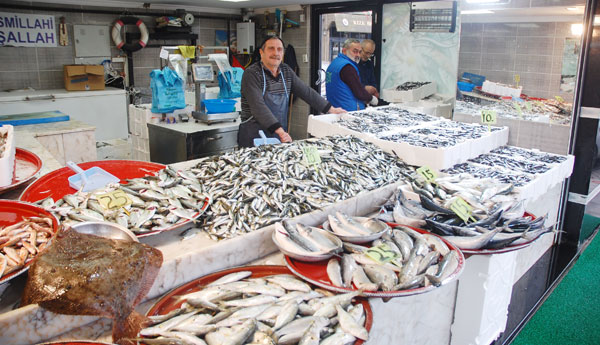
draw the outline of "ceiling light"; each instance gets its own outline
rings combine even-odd
[[[476,14],[490,14],[495,12],[488,10],[464,10],[466,11],[461,11],[461,15]]]
[[[580,9],[577,7],[567,7],[567,10],[570,11],[576,11]]]
[[[579,23],[577,24],[572,24],[571,27],[571,33],[574,35],[579,36],[582,34],[583,30],[583,24]]]
[[[248,0],[221,0],[219,1],[228,2],[239,2],[250,1]]]
[[[492,3],[496,3],[502,1],[500,0],[466,0],[467,3],[476,4]]]

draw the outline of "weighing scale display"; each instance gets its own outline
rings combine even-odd
[[[194,80],[197,81],[213,81],[213,74],[214,76],[212,64],[192,64],[192,68]]]

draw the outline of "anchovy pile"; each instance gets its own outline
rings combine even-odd
[[[368,292],[381,291],[400,291],[433,285],[438,286],[442,285],[451,274],[455,273],[459,263],[459,256],[456,251],[450,249],[439,237],[429,234],[422,234],[405,226],[400,226],[365,246],[344,242],[344,252],[339,260],[336,256],[329,260],[327,267],[327,274],[333,285],[348,288],[354,287]],[[382,246],[390,255],[390,261],[383,263],[368,255],[368,249],[373,246]]]
[[[396,117],[400,117],[407,120],[420,123],[423,122],[429,122],[438,121],[441,119],[435,116],[421,113],[411,112],[404,109],[399,108],[394,105],[388,105],[390,106],[377,107],[372,110],[369,114],[381,114],[392,115]]]
[[[398,91],[407,91],[419,88],[425,85],[430,84],[430,82],[406,82],[402,84],[397,86],[396,89]]]
[[[550,122],[560,124],[569,125],[571,116],[572,108],[569,104],[561,103],[554,100],[532,101],[526,103],[513,101],[499,100],[501,101],[486,105],[479,105],[472,102],[462,101],[456,101],[455,106],[455,112],[480,116],[482,110],[492,110],[496,112],[497,116],[507,118],[520,119],[529,121],[544,122]],[[521,110],[520,114],[517,109]]]
[[[202,193],[203,189],[196,178],[185,171],[176,171],[170,167],[158,171],[157,176],[149,176],[142,178],[131,179],[125,184],[111,184],[104,188],[87,193],[79,191],[73,194],[68,194],[56,201],[49,197],[38,202],[42,207],[54,214],[60,220],[61,224],[70,225],[78,222],[91,221],[107,221],[116,223],[128,228],[136,234],[140,234],[167,229],[179,223],[190,220],[195,221],[207,208],[211,200],[208,195]],[[110,201],[105,208],[99,200],[107,194],[119,190],[132,202],[122,207],[110,207],[115,200]]]
[[[353,304],[352,300],[358,296],[358,292],[335,295],[323,290],[315,289],[291,275],[286,274],[252,278],[250,271],[242,271],[227,275],[209,284],[203,289],[175,297],[184,302],[181,307],[163,315],[148,316],[153,324],[140,331],[139,343],[152,344],[194,344],[225,345],[260,344],[264,345],[287,344],[315,344],[328,345],[353,343],[357,339],[368,340],[368,330],[364,327],[366,316],[362,304]]]
[[[366,121],[362,119],[358,118],[351,118],[347,117],[349,118],[337,120],[335,123],[343,127],[362,133],[371,133],[371,134],[383,132],[391,130],[393,127],[388,124],[377,123],[369,120]]]
[[[531,174],[543,174],[553,167],[544,164],[526,161],[500,155],[488,153],[480,155],[468,161],[491,167],[501,167],[507,170]]]
[[[514,146],[502,146],[491,151],[491,153],[513,157],[520,160],[539,162],[549,164],[556,164],[561,163],[567,160],[567,157],[565,156],[530,150]]]
[[[510,183],[517,187],[521,187],[533,181],[534,177],[528,174],[518,173],[496,169],[492,167],[484,166],[476,166],[470,163],[462,163],[441,171],[451,175],[455,175],[459,176],[466,173],[475,178],[491,178],[504,183]]]
[[[267,145],[239,150],[235,152],[204,158],[190,171],[205,188],[203,192],[212,197],[213,203],[207,212],[203,226],[214,240],[229,238],[267,226],[281,220],[316,210],[328,205],[397,181],[401,173],[409,173],[412,169],[396,157],[378,148],[374,145],[352,136],[347,137],[335,136],[318,139],[310,139],[283,145]],[[307,166],[303,161],[303,146],[314,145],[319,151],[321,163],[318,167]]]
[[[402,133],[398,134],[389,134],[380,136],[379,139],[396,142],[403,142],[413,146],[433,148],[449,147],[454,146],[458,143],[456,139],[452,138],[438,137],[431,137],[414,133]]]

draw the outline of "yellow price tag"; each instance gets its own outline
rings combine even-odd
[[[560,96],[555,96],[555,98],[557,101],[562,103],[565,102],[563,98]]]
[[[386,263],[391,261],[398,257],[398,254],[385,244],[381,244],[374,247],[369,248],[365,253],[372,259],[379,263]]]
[[[518,85],[520,81],[520,76],[519,74],[515,74],[514,77],[515,82],[516,82],[518,88]]]
[[[532,106],[530,102],[524,102],[525,106],[527,110],[527,111],[531,112],[532,110]]]
[[[458,217],[462,219],[465,223],[466,224],[471,216],[472,211],[472,207],[460,197],[457,197],[454,201],[450,206],[450,208]]]
[[[309,147],[308,145],[302,147],[303,155],[304,162],[308,165],[317,165],[321,163],[321,159],[318,151],[316,147],[311,145]]]
[[[434,183],[436,178],[437,177],[435,172],[428,167],[426,166],[422,166],[416,170],[420,175],[424,177],[426,181],[430,183]]]
[[[481,113],[481,123],[484,124],[490,125],[492,124],[496,124],[496,112],[492,110],[482,110]]]
[[[116,209],[127,206],[132,204],[132,201],[123,190],[118,189],[109,193],[97,195],[98,202],[106,209]]]
[[[513,105],[520,117],[521,116],[522,118],[523,113],[522,109],[519,103],[520,102],[515,101],[514,103],[513,101]]]

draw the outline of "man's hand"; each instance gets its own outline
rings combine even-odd
[[[370,94],[378,98],[379,98],[379,93],[375,87],[371,85],[367,85],[366,84],[365,89]]]
[[[278,128],[275,132],[279,137],[281,142],[284,143],[288,143],[292,142],[292,139],[290,135],[285,131],[284,131],[282,127]]]
[[[328,111],[329,114],[340,114],[348,112],[342,108],[334,107],[332,106]]]

